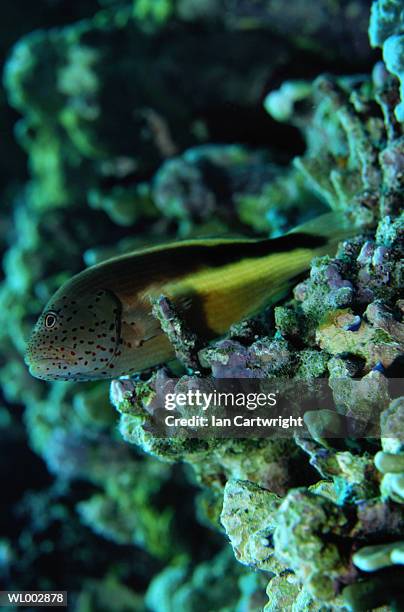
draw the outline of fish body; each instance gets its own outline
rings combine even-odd
[[[284,236],[265,240],[237,239],[197,239],[144,249],[105,261],[78,274],[64,284],[49,301],[35,327],[27,348],[26,361],[33,375],[48,380],[85,380],[108,379],[140,371],[170,360],[174,355],[174,349],[152,313],[152,301],[162,295],[168,297],[188,327],[207,340],[223,335],[232,324],[253,315],[286,295],[290,288],[309,267],[312,257],[334,252],[339,239],[353,233],[351,229],[341,228],[341,221],[334,213],[329,213]]]

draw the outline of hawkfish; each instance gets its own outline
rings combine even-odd
[[[173,347],[152,311],[152,303],[162,295],[167,298],[187,327],[207,342],[225,334],[233,324],[256,314],[261,310],[285,297],[310,266],[313,257],[335,253],[339,241],[355,233],[354,227],[348,227],[339,213],[327,213],[279,237],[269,239],[231,238],[208,238],[187,240],[143,249],[106,260],[79,273],[62,285],[47,303],[35,326],[27,347],[25,359],[33,376],[47,380],[86,380],[109,379],[138,372],[171,361],[175,355]]]

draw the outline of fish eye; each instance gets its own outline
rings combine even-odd
[[[54,311],[49,311],[45,316],[45,321],[44,319],[45,327],[48,329],[52,328],[56,325],[57,321],[57,315]]]

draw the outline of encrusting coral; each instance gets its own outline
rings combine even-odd
[[[402,136],[400,126],[392,117],[395,83],[379,66],[372,79],[334,79],[324,76],[305,89],[296,112],[291,111],[291,120],[306,132],[308,151],[294,163],[314,191],[331,206],[370,224],[380,218],[377,228],[342,244],[335,258],[322,258],[313,263],[309,279],[296,286],[293,302],[275,308],[274,322],[260,318],[250,327],[232,330],[229,337],[201,350],[196,341],[190,346],[178,323],[175,330],[164,328],[177,346],[190,347],[194,359],[215,378],[261,377],[279,374],[304,377],[328,375],[342,418],[362,419],[377,426],[390,402],[387,382],[403,355],[403,333],[401,291],[403,282],[404,226],[400,207],[403,171],[401,162]],[[379,447],[342,439],[342,449],[334,448],[333,442],[321,431],[335,431],[335,413],[325,414],[323,423],[305,418],[311,437],[297,439],[298,445],[309,455],[311,465],[319,471],[323,481],[301,488],[293,488],[285,495],[279,487],[282,470],[279,458],[275,461],[278,489],[270,481],[264,482],[259,470],[246,479],[240,470],[224,471],[225,484],[221,520],[239,562],[276,576],[268,584],[269,603],[265,610],[275,610],[283,599],[292,610],[319,609],[324,601],[333,609],[359,609],[374,596],[380,603],[394,602],[398,598],[396,573],[385,575],[391,589],[384,602],[374,591],[379,579],[377,574],[367,587],[361,573],[401,563],[401,543],[376,544],[382,520],[384,538],[395,538],[401,531],[404,517],[399,507],[388,506],[401,500],[401,473],[386,474],[381,482],[382,501],[375,505],[380,479],[372,460]],[[148,400],[128,383],[129,406],[115,401],[122,413],[121,430],[125,438],[166,459],[182,459],[192,465],[201,483],[218,488],[219,481],[211,476],[218,468],[223,475],[229,440],[154,439],[147,426],[159,388],[191,388],[198,380],[189,375],[178,382],[160,371],[150,386]],[[240,441],[236,444],[244,448],[239,465],[252,456],[253,441]],[[376,454],[376,467],[387,469],[387,456]],[[289,487],[299,483],[288,465]],[[258,329],[267,335],[256,340],[253,333]],[[215,465],[218,448],[222,461]],[[313,114],[310,96],[316,100]],[[352,435],[362,435],[354,427]]]

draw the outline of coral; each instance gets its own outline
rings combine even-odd
[[[235,145],[220,146],[206,145],[186,150],[180,157],[173,157],[162,164],[154,176],[152,183],[152,196],[162,216],[178,220],[180,227],[180,234],[186,234],[190,226],[200,229],[201,224],[208,223],[213,217],[217,217],[217,227],[210,229],[212,233],[222,231],[228,224],[240,202],[248,199],[262,197],[262,190],[283,170],[279,165],[271,164],[268,154]]]
[[[232,555],[229,550],[224,549],[221,553],[209,561],[199,565],[192,571],[186,567],[168,568],[154,578],[146,595],[146,603],[150,609],[165,612],[173,612],[179,609],[189,612],[196,612],[209,609],[224,612],[229,609],[238,610],[248,609],[251,604],[259,605],[259,591],[263,589],[258,577],[250,579],[247,585],[241,566],[236,564]]]
[[[134,592],[112,575],[106,576],[104,580],[87,580],[83,585],[82,589],[78,594],[75,603],[75,609],[79,612],[85,612],[86,610],[93,609],[101,610],[106,609],[105,602],[108,602],[108,608],[114,612],[124,612],[129,609],[135,612],[146,612],[143,597],[139,594]]]
[[[379,205],[385,214],[400,213],[400,191],[402,187],[402,130],[393,120],[394,100],[396,90],[394,81],[383,73],[380,77],[375,71],[372,79],[365,77],[335,79],[330,76],[321,76],[312,83],[311,88],[301,92],[302,100],[290,120],[304,132],[308,147],[304,155],[295,159],[295,166],[303,174],[312,190],[332,208],[341,209],[355,220],[367,223],[373,220]],[[272,104],[267,104],[266,109],[272,113]],[[272,92],[269,96],[282,95],[278,92]],[[380,114],[380,107],[384,115],[384,122]]]
[[[349,437],[379,432],[379,418],[389,406],[390,394],[386,373],[402,354],[402,330],[400,300],[402,244],[400,219],[391,218],[380,221],[374,242],[356,239],[345,242],[334,259],[323,258],[314,262],[309,279],[295,288],[295,300],[275,309],[275,326],[263,317],[232,329],[229,337],[199,351],[194,346],[193,355],[214,380],[224,378],[261,378],[284,375],[306,378],[330,375],[330,385],[340,414],[330,411],[307,413],[305,419],[310,436],[295,439],[310,458],[310,463],[324,479],[309,487],[285,492],[292,482],[297,485],[294,469],[286,476],[275,446],[263,442],[260,451],[256,441],[173,438],[156,438],[148,424],[159,402],[159,393],[203,387],[204,381],[188,374],[177,382],[161,370],[148,384],[114,383],[114,403],[122,413],[120,429],[126,440],[139,444],[148,452],[170,461],[184,460],[192,466],[201,485],[215,488],[219,501],[224,482],[221,522],[231,542],[236,557],[242,564],[279,575],[269,581],[267,610],[276,609],[277,602],[295,598],[293,610],[320,609],[322,600],[333,609],[343,609],[346,603],[365,601],[364,582],[355,566],[356,555],[372,546],[379,529],[394,538],[400,533],[402,517],[394,508],[390,514],[386,503],[372,504],[378,494],[380,478],[374,465],[372,453],[362,451],[360,445],[349,450]],[[178,320],[176,328],[177,356],[189,367],[189,361],[183,351],[189,346],[187,333]],[[274,454],[271,479],[258,468],[271,447]],[[359,549],[345,544],[350,537],[360,539]],[[338,328],[331,330],[330,321],[338,321]],[[334,448],[338,436],[343,449]],[[392,575],[391,582],[394,595],[394,579]]]
[[[403,352],[403,343],[399,341],[403,336],[404,325],[395,321],[392,326],[397,327],[398,334],[391,335],[383,329],[386,325],[385,320],[390,317],[387,311],[385,318],[381,317],[381,326],[374,325],[372,320],[374,311],[378,306],[373,302],[367,309],[364,314],[365,321],[361,321],[360,317],[355,315],[348,309],[335,311],[323,321],[317,332],[316,339],[320,347],[332,355],[338,355],[342,353],[348,353],[364,360],[366,370],[370,370],[380,363],[386,370]]]
[[[388,38],[399,31],[404,24],[401,4],[395,0],[379,0],[372,3],[369,28],[369,37],[372,45],[380,45]]]
[[[204,126],[196,140],[206,141],[210,134],[205,115],[209,108],[228,104],[253,105],[257,103],[268,77],[288,51],[279,46],[279,54],[273,54],[273,68],[266,60],[274,43],[258,31],[241,34],[208,28],[192,33],[178,23],[173,28],[144,30],[136,19],[132,20],[127,7],[110,10],[75,25],[50,31],[39,30],[18,41],[6,66],[5,79],[11,104],[24,114],[18,128],[18,139],[28,152],[33,176],[31,197],[38,207],[66,206],[73,202],[79,205],[107,178],[138,177],[156,170],[160,162],[191,143],[190,136],[197,120]],[[187,76],[192,68],[200,74],[200,86],[196,96]],[[126,77],[126,56],[136,57],[131,80]],[[117,199],[115,219],[121,219],[123,203],[121,197]],[[221,48],[221,61],[213,73],[210,66]],[[172,65],[176,66],[177,88],[171,88]],[[155,74],[152,81],[141,77],[146,70]],[[236,56],[222,52],[227,49],[240,49]],[[240,87],[247,74],[251,87]],[[135,13],[145,11],[138,2]],[[115,91],[125,92],[117,101]],[[134,217],[125,212],[126,223]],[[237,43],[242,35],[243,45]],[[131,206],[136,206],[136,197]]]
[[[176,356],[186,367],[198,369],[198,361],[196,355],[200,346],[200,342],[196,334],[188,329],[176,312],[175,308],[168,298],[164,296],[154,299],[152,312],[155,317],[159,320],[161,328],[168,337],[175,351]]]
[[[402,605],[402,587],[400,583],[400,572],[395,570],[393,566],[400,566],[404,564],[404,544],[402,540],[397,540],[392,542],[370,545],[359,549],[352,557],[353,563],[363,572],[376,574],[369,579],[347,588],[344,592],[346,600],[353,603],[354,608],[365,605],[366,601],[371,602],[377,601],[377,592],[382,580],[388,581],[390,602],[393,607]],[[397,428],[397,422],[403,407],[403,398],[396,398],[381,414],[382,441],[384,450],[377,453],[374,458],[376,468],[383,474],[380,486],[382,498],[392,500],[394,510],[398,511],[398,516],[404,517],[401,505],[404,501],[404,455],[400,452],[402,448],[402,428]],[[386,573],[386,568],[391,568],[390,573]],[[384,573],[377,573],[381,570],[385,570]],[[397,535],[401,535],[400,529]]]
[[[113,222],[119,225],[126,226],[130,226],[141,219],[148,218],[152,219],[156,217],[156,210],[150,194],[149,185],[140,183],[131,189],[125,189],[121,187],[115,187],[108,191],[101,191],[97,189],[90,190],[88,194],[88,203],[91,208],[104,210],[110,217]]]
[[[402,330],[400,302],[400,289],[402,282],[403,226],[401,217],[392,222],[380,221],[376,235],[377,240],[376,244],[354,240],[343,243],[333,261],[323,257],[313,262],[310,279],[298,285],[295,289],[295,298],[301,305],[301,309],[305,316],[306,334],[314,326],[315,341],[333,355],[350,354],[365,360],[367,372],[380,361],[387,369],[402,351]]]
[[[369,55],[367,36],[368,12],[368,4],[359,0],[345,0],[337,4],[327,0],[322,0],[309,6],[302,0],[295,0],[286,11],[283,2],[279,0],[273,1],[265,0],[253,3],[243,0],[212,0],[202,3],[192,0],[178,0],[178,12],[181,17],[187,19],[223,19],[228,26],[238,29],[243,28],[266,28],[273,34],[285,34],[302,53],[321,49],[327,56],[357,62]],[[355,57],[351,57],[353,47],[355,51]],[[328,27],[331,21],[334,27]]]
[[[329,603],[325,606],[323,602],[316,600],[305,588],[300,586],[296,577],[293,573],[286,572],[283,575],[272,578],[268,584],[267,590],[268,602],[264,609],[264,612],[273,612],[280,609],[291,610],[291,612],[309,611],[312,612],[321,612],[325,609],[335,612],[339,612],[347,610],[341,597],[335,598],[332,604]]]
[[[324,495],[341,504],[357,503],[367,499],[372,499],[377,493],[378,482],[371,457],[355,455],[348,451],[336,451],[327,440],[325,444],[299,439],[298,444],[310,455],[310,462],[318,471],[323,478],[332,479],[334,487]]]
[[[378,0],[372,3],[371,15],[369,29],[370,42],[373,47],[377,46],[383,48],[383,56],[387,69],[399,79],[401,83],[401,104],[397,105],[395,109],[395,113],[398,121],[404,121],[404,65],[403,61],[404,43],[404,15],[402,5],[400,0]]]
[[[322,324],[317,333],[317,341],[320,347],[332,355],[338,355],[342,353],[348,353],[364,359],[366,369],[371,370],[380,362],[384,368],[388,368],[402,352],[403,348],[402,343],[398,342],[396,336],[391,336],[381,328],[365,322],[361,322],[359,317],[353,315],[350,309],[334,311]],[[367,309],[364,316],[369,320]],[[356,324],[359,319],[359,326]]]
[[[31,442],[46,460],[50,470],[66,480],[81,478],[90,481],[102,491],[80,501],[77,508],[83,522],[96,532],[120,544],[135,543],[158,557],[173,557],[179,550],[174,536],[173,511],[167,507],[162,511],[156,508],[153,501],[161,488],[171,475],[167,466],[163,467],[151,459],[149,463],[140,460],[124,445],[106,433],[111,426],[111,409],[106,399],[105,385],[101,384],[85,392],[74,392],[69,386],[55,387],[47,404],[32,405],[25,415],[32,433]],[[69,402],[73,402],[73,409],[68,410]],[[87,426],[91,433],[85,434]]]
[[[401,83],[401,87],[400,91],[402,100],[404,97],[404,63],[402,59],[404,52],[404,34],[389,37],[383,44],[383,56],[387,69],[399,79]],[[404,104],[402,101],[395,109],[395,113],[397,120],[403,122],[404,120]]]
[[[325,211],[323,204],[309,188],[305,179],[295,168],[279,166],[275,175],[267,179],[258,193],[249,192],[237,194],[235,200],[237,212],[242,222],[251,226],[257,231],[268,230],[272,236],[281,235],[291,227],[297,217],[303,222],[314,214],[320,214]]]
[[[268,600],[263,612],[273,612],[279,609],[287,610],[288,609],[293,610],[293,606],[297,600],[300,590],[300,586],[294,574],[292,572],[273,577],[268,584],[267,590]]]
[[[160,437],[159,432],[153,431],[152,412],[161,406],[161,398],[168,392],[185,392],[189,389],[201,388],[199,379],[195,377],[185,376],[178,380],[168,376],[164,370],[159,370],[152,380],[148,383],[135,384],[130,381],[114,381],[110,398],[121,414],[119,429],[126,442],[139,445],[143,450],[165,461],[184,461],[191,464],[197,479],[202,484],[221,491],[228,478],[249,480],[277,492],[283,492],[298,461],[298,452],[292,441],[287,439],[271,439],[252,440],[226,438],[224,439],[187,437],[181,436],[181,432],[173,431],[170,436]]]
[[[381,423],[383,451],[376,454],[375,459],[375,464],[378,470],[384,474],[381,484],[381,492],[384,497],[388,497],[399,503],[404,503],[404,471],[402,463],[403,439],[402,428],[399,423],[402,418],[404,403],[404,398],[400,397],[392,401],[390,405],[381,413]]]
[[[353,557],[353,561],[357,567],[363,571],[374,571],[396,564],[403,564],[404,542],[395,542],[388,545],[384,544],[366,547],[357,552]]]
[[[223,505],[221,516],[221,522],[233,548],[236,559],[245,565],[258,569],[276,573],[283,569],[274,557],[273,544],[273,532],[276,524],[275,519],[275,513],[281,501],[278,496],[247,481],[229,480],[226,485],[224,492]],[[253,516],[246,521],[246,516],[253,510]]]
[[[335,537],[342,534],[342,529],[346,523],[346,519],[337,506],[321,496],[300,490],[290,491],[279,508],[277,516],[277,525],[274,532],[274,541],[276,556],[290,567],[296,571],[310,593],[321,600],[332,599],[334,592],[334,581],[348,573],[349,569],[343,557],[334,543]]]
[[[288,81],[283,83],[280,89],[270,92],[264,100],[264,107],[271,116],[278,121],[290,121],[293,116],[296,104],[301,100],[306,99],[311,92],[311,86],[308,82],[302,81]]]

